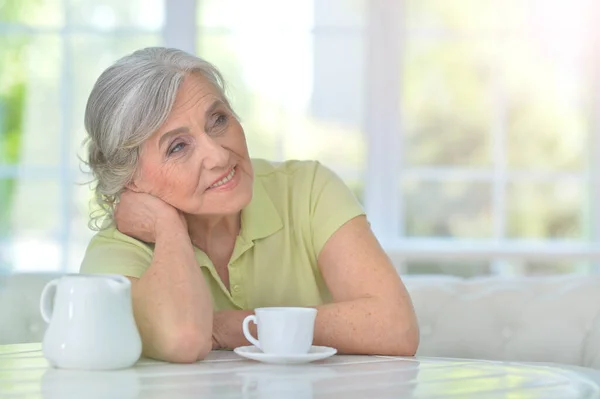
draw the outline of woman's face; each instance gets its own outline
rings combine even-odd
[[[147,193],[159,198],[185,213],[196,215],[220,215],[236,213],[249,203],[252,196],[253,173],[243,129],[231,110],[224,102],[217,89],[205,78],[197,73],[186,77],[180,87],[172,111],[164,124],[142,147],[137,173],[130,187],[135,191]]]

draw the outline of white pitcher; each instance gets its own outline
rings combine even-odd
[[[73,369],[102,370],[131,367],[141,356],[141,339],[134,320],[131,299],[131,283],[127,278],[117,275],[96,275],[72,274],[50,281],[43,289],[40,300],[41,315],[49,325],[43,340],[43,355],[54,367]]]

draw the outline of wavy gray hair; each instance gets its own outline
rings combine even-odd
[[[136,51],[120,59],[101,74],[90,93],[85,112],[85,127],[88,134],[87,143],[88,157],[85,163],[89,166],[94,177],[95,198],[100,208],[91,214],[90,228],[97,230],[101,229],[100,220],[106,217],[111,221],[121,193],[134,176],[138,162],[141,146],[166,120],[173,106],[178,90],[186,75],[193,73],[199,73],[211,82],[221,93],[224,102],[229,106],[225,93],[225,82],[220,72],[211,64],[197,57],[180,50],[160,47],[151,47]]]

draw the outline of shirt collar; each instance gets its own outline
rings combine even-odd
[[[250,203],[242,210],[241,219],[241,230],[240,235],[246,240],[250,241],[267,237],[278,231],[284,226],[280,215],[272,200],[258,176],[255,176],[253,186],[253,194]]]

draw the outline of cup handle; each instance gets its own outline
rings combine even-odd
[[[263,350],[262,349],[258,340],[253,337],[249,329],[249,323],[252,322],[257,325],[256,316],[254,315],[248,315],[243,321],[243,333],[246,339],[255,346],[261,350]]]
[[[52,316],[53,310],[53,303],[56,292],[57,284],[59,279],[54,279],[46,284],[46,285],[42,291],[40,299],[40,310],[42,317],[46,323],[50,323]]]

